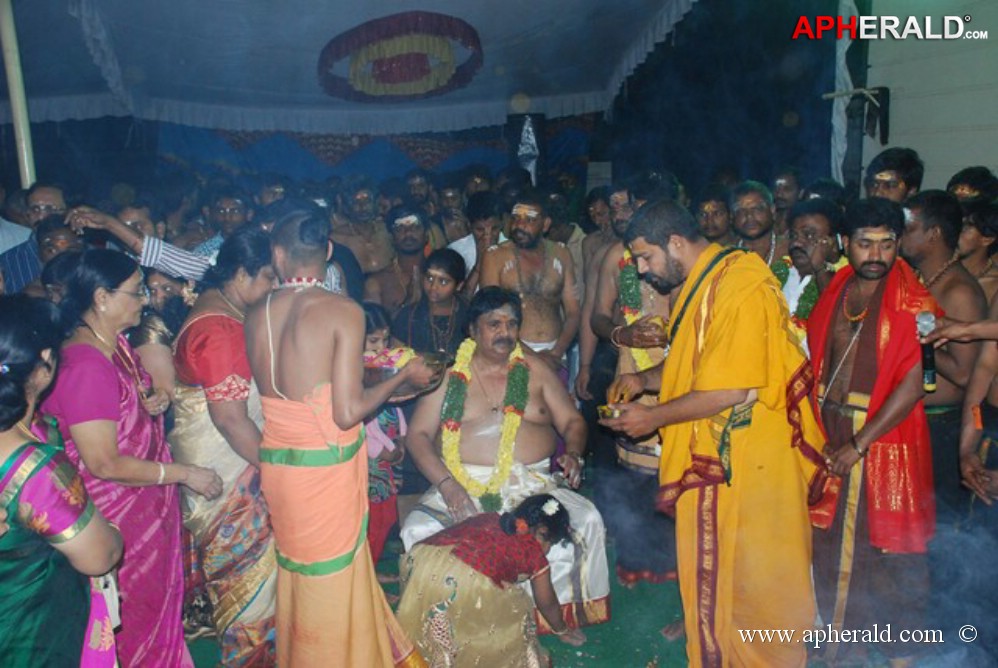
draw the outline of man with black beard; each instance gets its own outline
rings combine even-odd
[[[387,267],[367,277],[364,290],[364,301],[378,303],[385,307],[394,318],[404,306],[418,303],[421,293],[423,252],[427,238],[427,225],[425,215],[419,209],[402,205],[390,210],[385,220],[395,253]]]
[[[776,212],[772,195],[768,188],[760,182],[746,181],[733,188],[730,200],[735,230],[739,238],[737,246],[756,253],[765,260],[767,266],[772,266],[774,260],[778,260],[787,254],[788,248],[786,238],[779,235],[775,225],[776,220],[775,216]]]
[[[580,317],[580,294],[576,283],[573,260],[565,245],[543,238],[551,224],[544,199],[532,193],[519,196],[512,208],[510,227],[510,240],[487,251],[483,260],[480,278],[480,287],[495,285],[518,293],[523,303],[523,320],[520,332],[522,342],[545,359],[555,370],[564,368],[564,355],[578,332]]]
[[[675,516],[679,582],[683,605],[689,665],[791,666],[806,663],[806,649],[798,642],[753,642],[738,634],[746,625],[800,631],[813,627],[815,615],[811,579],[811,533],[807,509],[809,493],[819,493],[824,479],[819,452],[822,436],[807,400],[809,389],[807,359],[788,334],[786,309],[773,273],[753,254],[719,246],[704,239],[694,218],[684,208],[669,200],[643,206],[629,227],[625,238],[639,273],[663,295],[677,288],[668,323],[670,350],[663,364],[617,378],[609,390],[620,417],[604,419],[600,423],[635,440],[657,432],[662,440],[657,508]],[[650,405],[636,400],[647,392],[658,399]]]
[[[345,245],[354,255],[366,276],[389,268],[394,260],[394,255],[391,235],[380,222],[377,215],[376,202],[377,195],[372,184],[363,178],[349,183],[337,199],[338,207],[331,212],[332,236],[335,243]]]

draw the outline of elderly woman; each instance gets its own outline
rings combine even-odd
[[[127,551],[118,575],[122,601],[122,627],[117,637],[120,661],[125,666],[146,665],[191,666],[192,662],[184,641],[182,622],[183,580],[178,483],[211,499],[221,493],[221,479],[210,469],[173,462],[164,437],[161,414],[170,405],[166,392],[151,390],[151,379],[121,332],[138,324],[147,296],[136,262],[120,252],[98,249],[83,252],[71,277],[61,307],[70,335],[62,348],[62,368],[51,395],[44,402],[42,411],[56,418],[70,457],[80,472],[99,510],[120,528]]]
[[[244,339],[243,324],[246,309],[269,293],[274,279],[269,236],[258,229],[242,229],[224,241],[214,266],[206,273],[202,285],[203,290],[175,341],[177,378],[175,411],[176,423],[168,438],[177,461],[213,467],[222,478],[223,493],[213,501],[191,492],[184,492],[184,523],[192,535],[195,549],[194,582],[202,586],[211,604],[212,618],[209,622],[220,641],[223,666],[274,666],[274,611],[276,591],[276,558],[267,508],[259,488],[259,448],[263,418],[259,395],[252,380]]]
[[[4,665],[42,667],[81,666],[92,668],[115,665],[114,637],[108,611],[100,591],[91,585],[91,577],[108,573],[122,556],[121,536],[94,507],[75,468],[65,456],[55,430],[33,420],[38,398],[54,379],[60,337],[53,306],[40,300],[16,296],[0,298],[0,520],[0,614],[0,652]]]

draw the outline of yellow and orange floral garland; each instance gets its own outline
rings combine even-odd
[[[631,325],[638,321],[643,315],[642,311],[643,305],[641,294],[640,279],[635,262],[629,250],[625,247],[623,254],[618,264],[619,271],[618,284],[618,300],[627,325]],[[638,371],[643,371],[655,365],[646,349],[633,347],[629,350],[635,362]]]
[[[471,495],[479,499],[485,512],[501,510],[502,502],[499,492],[508,478],[512,468],[515,443],[528,398],[529,372],[521,347],[518,343],[509,358],[500,440],[494,470],[487,483],[483,484],[471,478],[461,461],[460,448],[461,423],[468,389],[471,379],[471,361],[476,348],[475,340],[468,338],[462,343],[457,352],[455,363],[448,375],[448,383],[441,410],[443,460],[455,480]]]

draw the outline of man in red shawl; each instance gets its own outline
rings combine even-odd
[[[924,410],[921,356],[914,316],[921,311],[939,312],[935,302],[907,263],[897,257],[899,238],[904,229],[904,213],[898,204],[879,197],[853,203],[846,211],[843,237],[849,265],[837,272],[812,311],[806,332],[817,385],[816,407],[827,436],[826,460],[832,473],[823,500],[811,510],[814,533],[814,579],[821,621],[827,632],[881,628],[891,623],[895,642],[878,644],[878,650],[901,662],[915,653],[915,645],[896,641],[901,629],[920,629],[930,590],[926,550],[935,528],[935,508],[929,434]],[[830,641],[824,657],[833,660],[838,644]]]

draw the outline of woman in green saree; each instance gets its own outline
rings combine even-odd
[[[56,368],[56,357],[61,341],[54,310],[50,303],[22,296],[0,297],[0,506],[6,515],[6,533],[0,529],[0,656],[4,667],[60,667],[76,665],[92,668],[115,665],[114,634],[105,599],[90,578],[110,572],[122,555],[121,536],[93,505],[76,470],[62,452],[58,429],[33,417],[39,395],[51,384]]]

